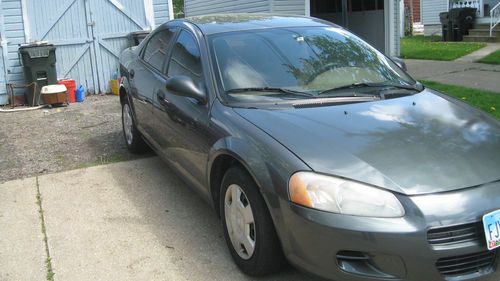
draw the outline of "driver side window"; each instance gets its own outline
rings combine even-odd
[[[173,47],[172,53],[168,68],[167,75],[169,77],[180,75],[191,77],[195,84],[198,85],[203,81],[202,65],[201,64],[200,51],[197,43],[194,37],[189,33],[183,30],[179,34],[178,38]]]

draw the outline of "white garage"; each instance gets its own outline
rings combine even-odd
[[[187,16],[191,16],[216,13],[235,13],[239,12],[262,13],[277,13],[312,16],[330,21],[348,29],[362,38],[383,52],[391,56],[398,56],[400,47],[400,6],[401,0],[185,0],[184,11]]]
[[[118,67],[118,57],[121,51],[128,46],[126,35],[132,31],[145,30],[150,30],[173,17],[173,11],[171,1],[165,0],[14,0],[0,0],[0,34],[1,38],[0,59],[0,104],[7,104],[6,83],[23,84],[24,80],[22,68],[18,53],[19,44],[37,41],[47,41],[56,46],[57,68],[58,78],[68,78],[75,79],[77,84],[81,84],[91,93],[106,92],[109,82]]]

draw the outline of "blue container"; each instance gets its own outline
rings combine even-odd
[[[84,89],[82,85],[81,85],[77,88],[76,93],[76,102],[83,102],[85,98],[85,93]]]

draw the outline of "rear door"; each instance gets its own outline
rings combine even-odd
[[[136,113],[137,125],[147,136],[150,141],[156,142],[155,137],[152,138],[154,127],[152,120],[152,109],[153,95],[160,82],[164,80],[162,72],[166,61],[171,39],[175,34],[175,29],[163,29],[156,32],[146,43],[135,65],[132,65],[128,72],[134,73],[131,83],[136,92],[131,94],[133,94],[135,113]]]
[[[196,99],[174,95],[166,90],[165,79],[157,86],[154,101],[155,134],[161,144],[160,151],[163,157],[170,161],[202,194],[207,192],[204,187],[205,175],[208,153],[210,148],[208,135],[209,103],[202,105]],[[194,35],[186,30],[180,29],[179,34],[173,44],[169,61],[165,72],[167,78],[180,75],[191,77],[197,86],[205,89],[205,81],[199,44]]]

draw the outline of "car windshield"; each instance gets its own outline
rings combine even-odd
[[[324,97],[332,94],[338,88],[343,91],[350,90],[360,91],[359,87],[347,87],[351,85],[364,85],[371,84],[393,86],[412,86],[416,82],[384,55],[359,38],[340,28],[330,27],[300,27],[298,28],[278,28],[224,33],[212,35],[209,40],[219,85],[223,93],[223,99],[254,102],[276,101],[276,99],[306,99],[318,96]]]

